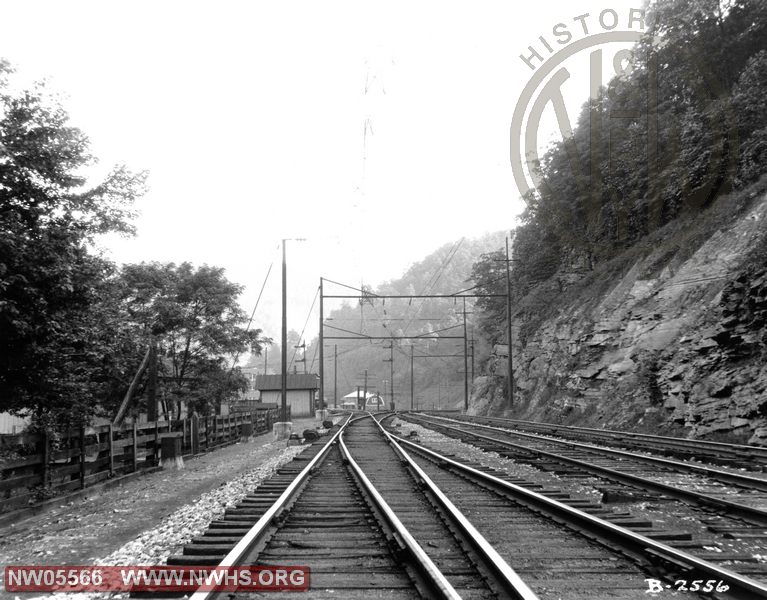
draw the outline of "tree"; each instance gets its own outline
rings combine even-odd
[[[120,274],[121,303],[127,319],[133,324],[135,335],[147,345],[154,339],[158,342],[162,383],[160,387],[167,404],[180,416],[181,400],[186,400],[191,407],[206,414],[248,386],[240,371],[228,366],[233,355],[249,350],[257,356],[269,340],[261,336],[261,329],[247,329],[247,317],[236,301],[243,288],[226,279],[223,269],[204,265],[197,268],[186,262],[181,264],[144,263],[124,266]]]
[[[118,166],[102,181],[90,187],[80,171],[95,161],[88,152],[88,140],[84,133],[68,124],[68,114],[41,84],[30,90],[14,91],[11,82],[13,72],[8,63],[0,58],[0,409],[20,414],[31,413],[39,427],[82,423],[96,411],[114,373],[112,346],[121,342],[120,327],[108,283],[114,266],[93,252],[94,237],[105,232],[132,233],[130,204],[144,190],[145,176]]]

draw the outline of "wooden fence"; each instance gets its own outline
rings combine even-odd
[[[186,457],[215,449],[238,441],[243,435],[243,425],[254,434],[270,431],[273,423],[278,420],[279,408],[269,408],[237,413],[226,416],[193,417],[180,420],[150,422],[116,427],[109,425],[71,430],[61,437],[53,438],[45,434],[21,434],[14,436],[4,436],[4,445],[10,450],[9,437],[16,448],[34,452],[22,458],[0,463],[0,513],[31,504],[70,490],[81,489],[109,478],[159,466],[161,439],[168,436],[181,437],[182,454]]]

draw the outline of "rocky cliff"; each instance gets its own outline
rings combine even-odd
[[[562,296],[555,309],[530,326],[530,317],[515,317],[513,351],[516,398],[514,410],[509,410],[505,398],[506,346],[497,346],[485,376],[475,379],[471,411],[477,413],[506,413],[516,417],[638,430],[671,432],[696,437],[767,443],[767,199],[762,192],[748,201],[737,215],[724,218],[714,212],[707,217],[713,225],[702,240],[687,243],[689,232],[660,232],[653,245],[623,256],[620,270],[605,268],[569,289],[561,281],[573,281],[573,273],[562,274],[557,292]]]

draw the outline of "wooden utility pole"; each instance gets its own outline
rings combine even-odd
[[[320,301],[319,310],[319,375],[320,377],[319,382],[320,410],[325,409],[325,398],[324,393],[325,389],[324,384],[325,379],[324,370],[324,347],[323,326],[324,322],[323,303],[323,278],[320,277],[319,297]]]
[[[467,328],[466,301],[464,297],[463,302],[463,326],[464,336],[463,340],[464,346],[464,412],[468,411],[469,400],[468,383],[468,349],[467,345],[468,341],[467,336]]]
[[[413,372],[414,364],[414,347],[411,343],[410,350],[411,348],[410,365],[410,390],[411,410],[415,409],[414,408],[414,370]]]
[[[509,244],[509,239],[507,235],[506,240],[506,313],[507,321],[508,359],[507,363],[508,375],[508,400],[509,408],[512,408],[514,403],[514,388],[512,348],[512,329],[511,306],[511,288],[510,267]]]
[[[475,340],[473,336],[470,341],[471,357],[471,378],[473,383],[475,377]]]
[[[337,353],[337,344],[334,344],[334,408],[337,408],[337,363],[338,354]]]
[[[286,240],[282,239],[282,294],[281,298],[282,306],[281,353],[281,409],[280,418],[282,422],[287,422],[287,323],[286,309],[287,301],[286,260]]]
[[[391,396],[390,403],[390,409],[394,410],[395,405],[394,402],[394,351],[393,349],[394,345],[394,341],[392,340],[390,348],[390,392]]]

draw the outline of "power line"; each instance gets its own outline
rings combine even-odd
[[[305,322],[299,337],[299,342],[303,341],[304,334],[313,310],[317,299],[319,295],[319,287],[318,287]],[[294,361],[298,348],[294,348],[294,352],[289,365],[288,366],[288,372]]]
[[[452,260],[465,239],[466,238],[462,238],[457,242],[456,242],[443,261],[442,264],[430,281],[426,286],[423,293],[434,288],[444,272],[446,268]],[[419,313],[426,301],[425,298],[420,304],[413,315],[414,318]],[[404,330],[406,331],[412,323],[412,318],[405,327]]]
[[[255,314],[259,304],[274,263],[274,260],[269,266],[257,298],[256,302],[245,330],[246,334],[250,330]],[[230,376],[239,359],[240,352],[238,351],[236,354],[229,372]],[[278,243],[276,250],[279,250],[280,247]]]

